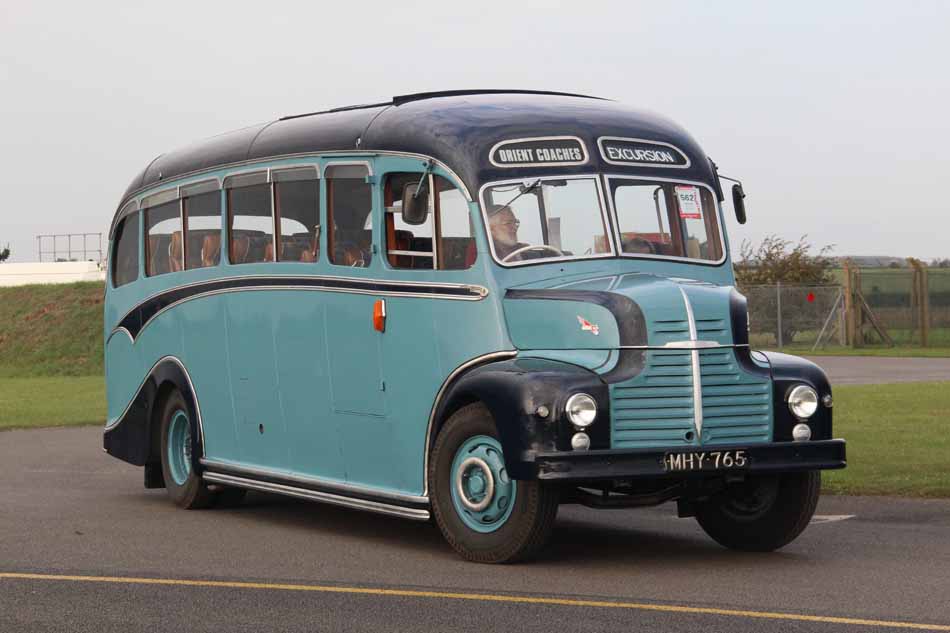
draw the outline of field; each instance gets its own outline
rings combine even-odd
[[[824,477],[825,491],[843,494],[879,494],[930,497],[950,497],[950,422],[950,382],[879,385],[841,386],[835,389],[835,435],[848,440],[848,469],[827,473]]]

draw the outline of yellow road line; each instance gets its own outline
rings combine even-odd
[[[346,586],[336,586],[177,579],[13,573],[0,572],[0,580],[29,580],[176,586],[291,591],[439,599],[599,608],[627,609],[658,612],[728,616],[737,617],[878,627],[932,631],[950,631],[950,625],[945,625],[786,613],[629,602],[555,598],[547,597],[375,588]]]

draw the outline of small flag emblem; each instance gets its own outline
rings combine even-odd
[[[599,335],[599,326],[590,322],[582,317],[578,315],[577,318],[580,325],[582,331],[588,331],[592,332],[595,336]]]

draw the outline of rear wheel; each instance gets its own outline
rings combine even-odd
[[[185,509],[195,509],[208,507],[213,500],[213,495],[201,478],[194,470],[192,460],[195,443],[192,433],[192,426],[185,400],[177,389],[170,392],[163,405],[161,417],[161,446],[162,468],[167,493],[175,504]]]
[[[472,561],[486,563],[504,563],[525,559],[538,551],[548,539],[557,513],[558,495],[556,490],[538,481],[513,480],[508,475],[502,450],[491,414],[482,404],[476,403],[462,408],[450,417],[437,438],[430,461],[428,477],[433,515],[446,540],[463,557]]]
[[[696,508],[696,518],[700,525],[709,536],[725,547],[745,551],[771,551],[781,548],[797,538],[809,523],[815,511],[819,497],[821,480],[819,471],[750,477],[740,484],[728,488]]]

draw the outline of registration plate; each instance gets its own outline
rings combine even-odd
[[[664,467],[667,472],[681,472],[742,469],[748,466],[749,460],[745,450],[729,450],[725,451],[709,451],[674,453],[667,453],[664,457]]]

